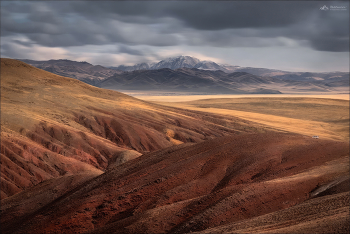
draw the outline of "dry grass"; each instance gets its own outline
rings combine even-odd
[[[297,133],[310,136],[317,135],[322,138],[345,141],[349,139],[349,101],[342,99],[299,97],[274,98],[272,97],[261,97],[257,98],[226,98],[208,99],[184,102],[157,102],[164,105],[199,111],[234,116],[260,124],[267,126],[273,129]]]
[[[247,95],[243,94],[235,95],[182,95],[169,95],[165,96],[161,95],[155,95],[152,93],[130,92],[128,93],[127,91],[123,93],[125,93],[138,98],[146,101],[163,102],[183,102],[199,100],[207,99],[236,98],[240,99],[241,98],[264,98],[269,97],[282,98],[289,97],[296,98],[294,97],[311,98],[337,99],[344,100],[349,100],[350,97],[349,94],[330,93],[331,94],[253,94]]]

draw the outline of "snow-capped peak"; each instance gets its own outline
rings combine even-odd
[[[223,65],[213,62],[214,61],[204,60],[202,61],[194,57],[181,55],[179,56],[178,56],[166,58],[162,60],[157,63],[145,63],[137,64],[133,66],[119,66],[119,69],[126,71],[141,70],[146,70],[150,69],[152,70],[157,69],[168,68],[173,70],[181,68],[195,68],[205,70],[218,70],[227,71],[232,69],[233,68],[237,68],[237,66],[232,66],[227,64]]]
[[[180,68],[185,67],[189,68],[193,68],[200,60],[199,59],[188,56],[179,56],[175,57],[171,57],[163,60],[151,67],[151,69],[158,69],[165,68],[169,68],[174,70]]]

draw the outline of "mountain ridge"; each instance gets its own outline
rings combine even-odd
[[[195,68],[207,70],[221,70],[226,72],[230,72],[234,68],[239,66],[229,66],[231,65],[222,66],[212,61],[206,60],[202,60],[202,61],[197,58],[189,56],[185,56],[181,55],[182,56],[178,56],[166,58],[158,62],[154,63],[141,63],[130,66],[121,65],[116,67],[109,67],[117,70],[129,71],[140,70],[152,70],[164,68],[169,68],[173,70],[180,68]]]
[[[39,61],[27,60],[22,60],[34,66],[56,74],[77,79],[97,87],[122,91],[127,90],[150,91],[159,90],[175,92],[183,92],[199,94],[253,94],[257,93],[262,94],[310,92],[329,92],[333,91],[344,92],[344,88],[349,87],[349,73],[339,72],[322,73],[308,72],[289,72],[272,69],[234,66],[223,64],[219,64],[208,60],[200,61],[199,59],[188,56],[179,56],[165,59],[157,63],[150,64],[146,63],[137,64],[133,66],[127,66],[121,65],[120,70],[111,69],[98,65],[93,65],[86,62],[78,62],[64,59],[60,60]],[[239,74],[243,75],[240,79],[236,76]],[[163,74],[163,80],[158,77]],[[168,79],[173,79],[171,84]],[[136,75],[139,77],[130,78]],[[196,80],[198,84],[192,82]]]
[[[24,59],[20,59],[18,60],[36,67],[50,72],[59,75],[76,79],[82,81],[91,85],[95,85],[100,81],[109,77],[115,74],[121,73],[123,71],[118,71],[113,69],[107,68],[100,65],[93,65],[85,61],[79,62],[71,60],[63,59],[43,61],[39,61]]]
[[[97,86],[103,88],[122,91],[132,90],[135,91],[151,91],[174,92],[205,94],[274,94],[283,93],[308,92],[329,92],[342,87],[346,87],[346,78],[342,77],[338,80],[326,80],[322,81],[310,79],[300,80],[296,80],[284,79],[276,77],[260,76],[253,75],[244,71],[226,73],[220,70],[206,70],[194,68],[180,68],[175,70],[168,68],[153,70],[138,70],[116,74],[98,83]]]

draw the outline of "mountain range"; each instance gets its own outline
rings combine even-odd
[[[19,61],[22,61],[36,67],[58,75],[59,75],[76,79],[92,85],[96,85],[99,82],[115,74],[122,73],[122,71],[115,70],[98,65],[93,65],[85,61],[81,62],[73,61],[64,59],[43,61],[39,61],[23,59]]]
[[[229,73],[235,71],[242,71],[247,72],[252,71],[249,73],[256,75],[269,74],[272,72],[278,72],[287,73],[285,72],[271,69],[255,68],[247,68],[238,66],[234,66],[227,64],[221,64],[206,60],[200,60],[196,58],[189,56],[179,56],[175,57],[170,57],[160,61],[157,63],[143,63],[137,64],[130,66],[121,65],[116,67],[109,67],[117,70],[127,71],[144,70],[154,70],[158,69],[167,68],[174,70],[181,68],[195,68],[205,70],[220,70]]]
[[[270,77],[253,75],[246,72],[238,72],[226,73],[220,70],[203,70],[195,68],[181,68],[174,70],[167,68],[153,70],[139,70],[128,72],[120,73],[99,82],[96,86],[108,89],[121,90],[138,90],[175,92],[198,93],[204,94],[208,93],[213,94],[272,94],[283,93],[306,92],[328,92],[348,87],[349,82],[348,78],[349,74],[343,74],[339,76],[329,75],[323,75],[323,80],[317,80],[312,77],[303,77],[303,74],[294,74],[290,79],[287,75]]]
[[[188,93],[205,94],[205,93],[216,94],[282,93],[317,92],[344,91],[349,85],[349,73],[343,72],[314,73],[308,72],[290,72],[263,68],[243,67],[220,64],[210,61],[200,61],[199,59],[188,56],[180,56],[165,59],[157,63],[143,63],[132,66],[105,67],[98,65],[93,65],[86,62],[79,62],[67,60],[53,60],[45,61],[23,60],[22,61],[41,69],[60,75],[77,79],[94,86],[103,88],[123,91],[128,90],[145,91],[184,92]]]
[[[100,82],[97,86],[104,88],[118,90],[137,90],[160,91],[176,92],[199,93],[225,94],[254,93],[280,93],[280,91],[263,88],[276,81],[271,78],[264,78],[256,76],[243,72],[227,73],[220,71],[216,71],[202,70],[194,68],[182,68],[174,70],[167,68],[161,68],[163,69],[151,70],[143,70],[121,73],[113,76]]]

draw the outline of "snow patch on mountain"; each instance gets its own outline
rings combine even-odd
[[[173,57],[163,60],[151,67],[151,69],[158,69],[165,68],[169,68],[173,70],[184,67],[187,68],[193,68],[196,64],[200,62],[200,60],[199,59],[188,56],[179,56],[177,57]]]

